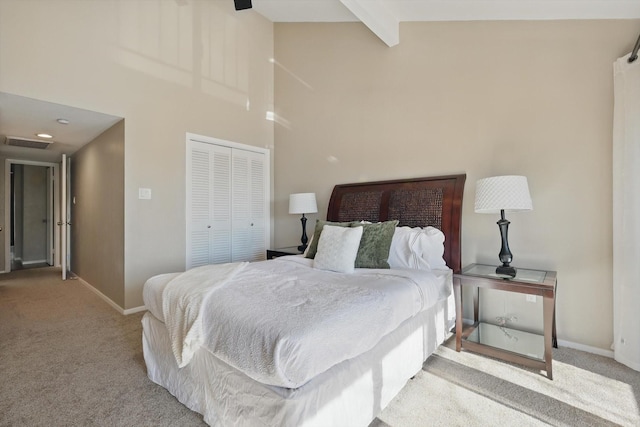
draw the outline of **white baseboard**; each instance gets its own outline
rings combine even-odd
[[[637,371],[640,371],[640,364],[637,363],[637,360],[629,360],[626,358],[619,355],[616,357],[614,353],[614,359],[620,363],[621,363]]]
[[[77,276],[78,281],[91,291],[93,292],[106,302],[113,308],[123,315],[127,315],[135,313],[146,310],[146,306],[135,307],[135,308],[125,310],[97,289],[91,285],[83,279]]]
[[[601,349],[596,347],[590,346],[569,341],[562,340],[558,340],[558,347],[565,347],[583,351],[590,353],[599,355],[611,358],[614,358],[614,352],[610,350]]]
[[[143,306],[136,307],[129,309],[124,310],[123,313],[124,315],[128,315],[140,312],[145,311],[147,310],[146,306],[143,305]]]

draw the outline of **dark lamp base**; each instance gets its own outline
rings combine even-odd
[[[305,251],[308,245],[308,238],[306,232],[306,227],[307,217],[306,219],[304,212],[301,219],[302,231],[301,244],[302,245],[298,246],[298,250],[302,253]]]
[[[496,274],[498,275],[511,277],[512,278],[516,276],[516,268],[508,265],[501,265],[503,266],[498,266],[496,269]]]

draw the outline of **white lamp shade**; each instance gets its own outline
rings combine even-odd
[[[478,180],[476,186],[475,213],[498,213],[502,210],[514,212],[515,211],[527,211],[533,209],[526,176],[497,176]]]
[[[289,199],[289,214],[298,214],[317,213],[317,206],[315,193],[298,193],[294,194],[290,194]]]

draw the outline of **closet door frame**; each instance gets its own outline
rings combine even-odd
[[[269,149],[239,143],[191,133],[186,133],[186,160],[185,183],[186,192],[185,203],[185,238],[186,242],[185,265],[187,269],[191,268],[191,251],[192,245],[190,232],[191,228],[191,219],[192,215],[191,208],[191,173],[192,175],[191,164],[192,142],[209,144],[232,149],[233,150],[242,150],[252,153],[259,154],[264,156],[264,201],[265,223],[265,237],[264,246],[265,250],[270,247],[271,239],[271,228],[272,224],[271,211],[271,153]]]

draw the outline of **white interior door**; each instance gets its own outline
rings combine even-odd
[[[205,137],[187,134],[186,196],[187,208],[186,223],[187,242],[186,265],[187,269],[206,264],[213,264],[237,261],[253,261],[266,259],[266,249],[270,240],[269,151],[261,148]]]
[[[47,224],[47,264],[51,266],[54,264],[54,254],[55,250],[54,241],[54,199],[55,192],[54,187],[54,167],[47,167],[47,219],[46,217]]]
[[[71,177],[72,159],[67,157],[66,167],[64,172],[66,177],[65,183],[66,185],[64,191],[66,195],[65,199],[66,207],[66,237],[65,241],[66,247],[66,257],[67,277],[71,274],[72,269],[71,262],[71,237],[72,211],[71,206],[72,202],[71,187]]]
[[[69,169],[69,163],[66,155],[62,154],[62,159],[61,184],[60,188],[61,198],[61,216],[58,225],[60,226],[61,244],[61,261],[62,279],[66,280],[68,275],[69,265],[69,258],[70,254],[69,247],[69,232],[68,234],[69,224],[68,220],[69,216],[69,208],[68,201],[69,195],[68,191]]]
[[[194,143],[187,158],[187,238],[188,242],[186,264],[187,269],[203,265],[209,264],[211,255],[210,247],[211,223],[210,219],[211,201],[211,153],[206,144]]]
[[[232,178],[232,238],[233,242],[232,261],[253,261],[264,260],[267,246],[266,213],[267,208],[265,196],[267,192],[265,174],[265,155],[258,153],[237,149],[233,151]]]
[[[188,210],[187,225],[188,247],[186,264],[188,269],[202,265],[231,262],[231,216],[230,209],[231,199],[230,190],[231,148],[192,141],[190,153],[187,158],[187,204]]]
[[[211,202],[210,219],[211,226],[210,245],[211,256],[209,262],[213,264],[231,262],[232,235],[231,232],[231,205],[232,201],[231,194],[231,163],[232,151],[230,148],[208,144],[212,154],[211,165],[211,189],[210,198]]]

